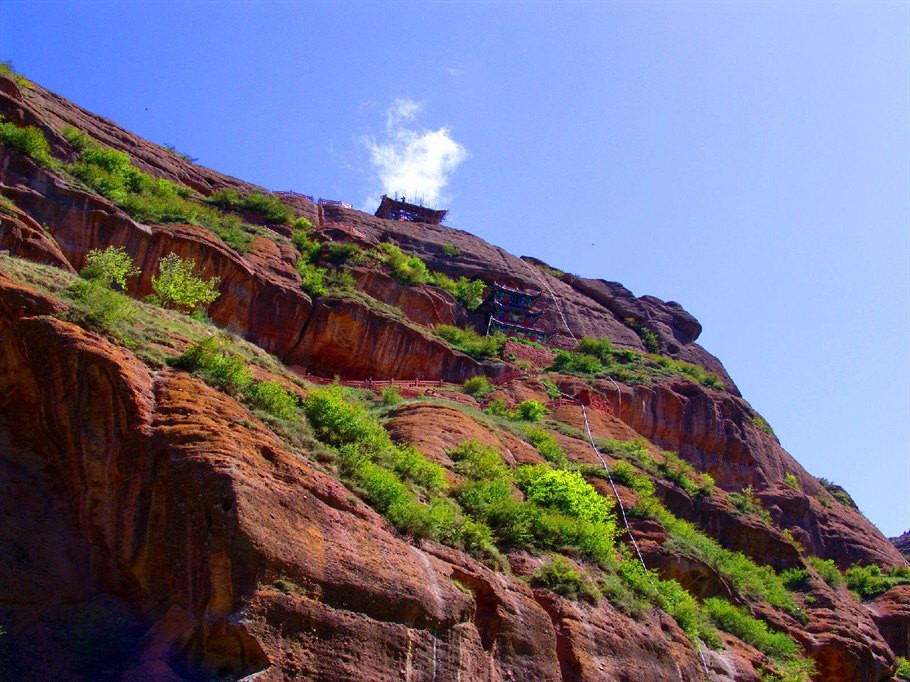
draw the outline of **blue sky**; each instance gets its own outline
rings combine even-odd
[[[700,342],[720,357],[753,406],[766,416],[785,446],[810,472],[845,485],[867,515],[889,536],[910,529],[910,4],[903,2],[368,3],[214,2],[3,2],[0,6],[0,54],[28,77],[154,142],[171,143],[208,166],[273,189],[291,189],[367,207],[384,190],[420,193],[451,212],[449,222],[518,254],[535,255],[566,271],[622,282],[635,292],[678,301],[705,325]]]

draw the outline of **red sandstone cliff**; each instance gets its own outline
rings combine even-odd
[[[0,674],[5,679],[234,679],[264,670],[263,679],[376,680],[703,680],[759,680],[765,656],[735,637],[724,635],[725,647],[701,657],[671,617],[656,609],[633,619],[603,599],[597,607],[525,584],[542,559],[517,550],[507,555],[513,572],[495,571],[455,549],[402,536],[337,478],[337,471],[288,441],[237,401],[182,372],[144,363],[132,350],[69,321],[64,303],[38,286],[3,274],[0,256],[0,516],[0,626]],[[839,503],[752,419],[755,415],[717,359],[696,343],[701,325],[676,303],[634,296],[618,283],[555,275],[532,259],[519,259],[459,229],[394,222],[295,198],[294,209],[315,222],[323,238],[352,240],[367,246],[388,240],[450,275],[505,281],[548,292],[545,325],[561,330],[556,342],[567,345],[584,335],[609,338],[617,347],[643,351],[642,339],[623,321],[630,317],[656,333],[664,353],[716,372],[727,386],[722,392],[673,378],[635,387],[601,379],[591,387],[574,377],[553,377],[563,392],[590,404],[594,436],[627,440],[641,436],[715,477],[719,489],[697,502],[672,483],[657,482],[664,505],[722,543],[778,570],[803,566],[806,554],[833,559],[842,569],[854,563],[902,566],[907,562],[859,511]],[[205,229],[190,225],[144,225],[60,172],[47,171],[23,154],[0,146],[0,191],[14,206],[0,215],[0,251],[74,273],[92,248],[123,246],[143,271],[130,294],[146,296],[157,261],[171,251],[195,261],[205,273],[220,276],[220,296],[208,311],[212,321],[283,360],[322,376],[443,379],[456,383],[476,374],[501,375],[504,363],[480,363],[435,338],[429,325],[479,322],[439,288],[401,286],[374,266],[356,271],[358,293],[401,310],[400,319],[355,296],[312,298],[302,290],[286,228],[262,224],[249,252],[240,254]],[[816,662],[823,680],[884,680],[893,672],[895,654],[906,656],[910,595],[899,585],[868,606],[813,574],[806,623],[774,609],[755,609],[768,623],[791,634]],[[142,170],[208,194],[217,188],[258,189],[188,162],[41,88],[24,91],[0,77],[0,112],[8,121],[39,126],[62,161],[76,158],[61,129],[71,124],[104,144],[126,151]],[[533,447],[510,431],[477,420],[458,407],[473,399],[442,395],[438,402],[410,403],[390,413],[389,432],[450,469],[447,452],[468,438],[494,445],[509,465],[541,461]],[[634,521],[647,562],[700,597],[736,596],[712,568],[664,547],[667,533],[652,521]],[[771,523],[735,515],[725,493],[749,485],[770,513]],[[503,385],[498,395],[510,402],[547,398],[544,385],[530,375]],[[585,440],[553,432],[574,463],[599,464]],[[585,428],[577,404],[553,405],[551,416],[566,427]],[[456,260],[443,256],[448,242],[462,251]]]

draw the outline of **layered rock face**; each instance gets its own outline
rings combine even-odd
[[[723,632],[720,648],[697,648],[668,613],[654,608],[631,616],[605,598],[597,606],[528,583],[545,558],[513,547],[502,548],[509,570],[496,570],[451,547],[402,535],[368,505],[311,441],[294,439],[236,399],[183,372],[143,360],[131,348],[75,324],[58,297],[4,274],[0,255],[0,622],[0,679],[231,680],[255,675],[262,680],[759,680],[770,659],[743,640]],[[511,343],[500,361],[480,362],[442,342],[432,328],[449,324],[483,326],[486,311],[469,312],[441,288],[399,284],[378,264],[351,268],[356,290],[313,298],[302,290],[289,228],[260,222],[249,252],[239,254],[206,229],[192,225],[145,225],[60,171],[44,169],[24,154],[0,146],[0,191],[11,206],[0,212],[0,251],[74,274],[92,249],[122,246],[142,270],[129,293],[138,299],[149,294],[159,259],[172,252],[194,261],[203,274],[220,278],[220,295],[207,313],[217,326],[314,375],[352,379],[427,379],[458,383],[481,373],[501,381],[494,396],[510,407],[530,399],[550,404],[546,429],[572,463],[589,472],[603,465],[585,436],[588,426],[596,439],[645,440],[654,453],[669,449],[718,483],[715,491],[697,499],[669,480],[654,479],[657,495],[667,508],[728,548],[779,570],[806,568],[809,554],[832,560],[843,569],[855,563],[906,567],[907,561],[858,510],[838,502],[778,444],[714,356],[696,343],[702,327],[679,304],[633,294],[618,283],[561,275],[534,258],[517,258],[459,229],[386,220],[294,196],[283,200],[314,223],[316,239],[349,241],[367,249],[388,241],[445,273],[540,290],[546,312],[541,325],[558,330],[556,345],[571,348],[584,335],[608,339],[618,348],[646,352],[635,325],[653,331],[664,355],[699,365],[723,379],[725,390],[708,389],[684,378],[659,378],[642,385],[538,373],[552,362],[552,352]],[[791,636],[815,662],[820,680],[878,682],[892,675],[896,656],[909,654],[910,592],[897,586],[866,606],[842,587],[830,587],[812,570],[802,617],[750,603],[751,613]],[[208,194],[222,187],[245,193],[261,189],[192,164],[37,86],[27,92],[0,76],[0,112],[8,122],[41,127],[56,158],[72,162],[77,155],[60,132],[70,124],[104,144],[127,152],[141,170]],[[449,452],[472,439],[495,449],[509,468],[546,461],[519,429],[478,413],[483,404],[449,387],[383,413],[388,434],[445,467],[450,485],[461,480]],[[746,604],[715,567],[674,547],[659,522],[637,518],[629,522],[647,564],[700,599],[718,596]],[[737,512],[727,494],[751,486],[769,521]],[[638,493],[620,484],[616,493],[628,509]],[[612,486],[593,476],[593,487],[612,500]],[[460,256],[445,255],[446,244],[457,246]]]

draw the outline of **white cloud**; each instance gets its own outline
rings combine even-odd
[[[390,133],[404,121],[413,121],[418,113],[422,110],[423,104],[406,98],[396,98],[386,112],[386,128]]]
[[[418,128],[412,125],[422,108],[421,104],[405,98],[397,98],[386,112],[386,130],[381,141],[369,135],[362,140],[369,152],[374,178],[385,194],[400,193],[410,198],[422,200],[426,205],[438,205],[443,198],[442,193],[452,173],[468,156],[467,149],[451,137],[451,128],[447,126],[434,130]]]

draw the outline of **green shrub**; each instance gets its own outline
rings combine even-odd
[[[872,564],[865,566],[856,564],[846,569],[844,576],[847,587],[859,598],[863,601],[871,600],[887,591],[895,585],[910,583],[910,576],[904,567],[895,568],[884,574],[878,565]]]
[[[636,478],[636,472],[632,465],[624,461],[617,461],[609,469],[609,473],[614,482],[624,485],[631,488]]]
[[[21,88],[26,89],[30,89],[34,88],[34,83],[19,74],[14,70],[12,62],[9,60],[0,61],[0,75],[2,75],[13,80]]]
[[[636,319],[628,316],[624,321],[626,325],[634,331],[639,336],[647,350],[652,353],[661,353],[661,347],[659,338],[655,332]]]
[[[481,399],[493,392],[495,388],[486,376],[482,375],[477,375],[468,379],[463,383],[462,390],[467,394],[477,399]]]
[[[552,400],[560,399],[561,393],[558,387],[552,382],[545,378],[541,378],[540,380],[544,387],[548,396]]]
[[[444,471],[441,466],[428,460],[413,447],[395,445],[386,431],[364,406],[347,399],[344,390],[339,386],[334,385],[311,391],[304,403],[304,409],[318,439],[339,448],[352,447],[359,456],[364,456],[378,464],[393,470],[397,474],[431,491],[442,490],[445,486]]]
[[[584,600],[596,605],[601,595],[595,583],[591,578],[580,571],[564,557],[558,555],[554,555],[537,569],[531,578],[531,584],[535,586],[544,587],[571,600]]]
[[[690,464],[671,451],[663,451],[664,461],[657,464],[658,471],[667,479],[679,485],[691,498],[698,499],[709,494],[714,486],[714,479],[709,475],[696,473]]]
[[[298,402],[297,398],[280,384],[274,381],[259,381],[252,384],[246,392],[246,398],[252,406],[263,410],[280,419],[289,419],[297,415]]]
[[[0,122],[0,143],[28,156],[41,165],[47,167],[53,167],[59,164],[50,153],[50,146],[41,129],[35,126],[19,127],[11,122]]]
[[[674,618],[689,638],[694,642],[699,638],[714,646],[720,645],[720,641],[715,630],[701,610],[696,600],[676,580],[662,580],[655,571],[647,571],[637,559],[625,555],[618,568],[618,574],[624,583],[637,595],[665,611]]]
[[[495,398],[488,403],[484,409],[484,413],[494,416],[510,419],[513,418],[513,411],[509,409],[507,404],[503,398]]]
[[[801,487],[798,479],[795,474],[791,472],[787,472],[784,477],[784,483],[796,491],[800,491]]]
[[[352,275],[344,269],[338,268],[325,271],[324,277],[324,283],[327,290],[330,290],[337,294],[341,294],[356,289],[356,281]]]
[[[596,356],[584,353],[574,353],[560,349],[556,349],[555,359],[553,367],[558,372],[574,374],[594,375],[598,375],[604,372],[604,366]]]
[[[283,223],[290,224],[294,217],[294,213],[292,209],[284,204],[275,196],[258,192],[253,192],[243,198],[241,205],[242,208],[257,212],[263,215],[267,222],[272,223]]]
[[[344,389],[337,385],[333,385],[311,391],[304,402],[304,411],[314,430],[316,438],[338,448],[348,444],[357,444],[361,450],[370,453],[377,453],[392,446],[391,439],[381,425],[372,418],[363,406],[347,399]]]
[[[133,300],[124,295],[112,290],[100,280],[82,280],[73,283],[68,290],[76,301],[79,309],[70,313],[70,319],[100,332],[113,336],[122,342],[128,344],[132,338],[128,326],[134,318],[136,309]]]
[[[549,463],[556,468],[560,469],[564,469],[568,467],[569,463],[565,452],[555,439],[551,433],[539,428],[530,427],[525,430],[525,437]]]
[[[252,376],[249,369],[243,359],[228,352],[227,343],[222,339],[213,335],[186,348],[182,354],[169,362],[173,366],[197,374],[207,383],[232,395],[239,396],[245,393],[252,382]]]
[[[400,283],[409,286],[426,284],[430,279],[430,273],[425,263],[418,257],[405,254],[399,247],[390,243],[381,243],[379,248],[384,264],[389,267],[391,276]]]
[[[756,414],[751,417],[751,422],[760,430],[768,435],[773,437],[774,433],[769,424],[761,416]]]
[[[810,572],[803,568],[794,567],[782,571],[780,575],[781,580],[785,587],[792,590],[799,590],[807,587],[811,578]]]
[[[128,279],[139,275],[141,271],[136,267],[132,259],[124,248],[109,246],[103,250],[94,249],[89,252],[86,257],[85,265],[80,274],[84,279],[96,281],[108,288],[118,287],[121,291],[126,289]]]
[[[897,664],[897,669],[895,673],[895,677],[906,680],[910,680],[910,660],[899,655],[896,660]]]
[[[620,575],[612,573],[605,573],[599,581],[598,586],[602,596],[621,612],[634,618],[639,618],[650,606],[649,602],[642,598],[624,581]]]
[[[292,222],[292,226],[295,231],[310,231],[314,228],[314,224],[307,217],[299,216]]]
[[[553,470],[541,465],[530,467],[523,467],[518,470],[518,479],[529,500],[541,506],[555,509],[570,516],[595,523],[615,524],[611,504],[603,497],[575,471]]]
[[[243,224],[237,216],[223,214],[210,206],[197,201],[192,190],[162,178],[153,178],[135,167],[126,153],[102,146],[74,128],[68,127],[62,132],[79,155],[79,160],[68,167],[69,172],[90,189],[110,199],[138,221],[151,224],[174,223],[188,223],[206,227],[218,236],[229,246],[240,252],[248,252],[253,240],[249,227]]]
[[[708,598],[703,603],[703,607],[717,626],[721,629],[732,634],[761,651],[776,661],[782,661],[799,656],[800,650],[791,637],[785,633],[770,630],[766,623],[752,616],[746,609],[737,607],[720,598]]]
[[[394,387],[389,387],[384,389],[381,395],[381,401],[384,406],[394,406],[400,404],[403,400],[402,396],[399,393]]]
[[[461,251],[458,247],[451,243],[448,242],[443,245],[442,250],[443,255],[445,258],[452,259],[456,258],[461,255]]]
[[[324,296],[327,290],[326,275],[326,270],[316,266],[304,258],[299,258],[296,264],[296,268],[301,279],[301,288],[313,297]]]
[[[291,224],[295,214],[292,209],[284,204],[275,196],[258,192],[253,192],[241,198],[235,189],[223,188],[214,192],[208,199],[209,203],[224,209],[244,209],[260,213],[265,218],[266,222]]]
[[[537,422],[547,411],[545,406],[537,400],[530,399],[519,403],[516,408],[516,414],[517,418],[524,421]]]
[[[455,348],[462,351],[476,359],[491,359],[499,357],[506,339],[503,335],[498,334],[482,336],[471,328],[461,328],[451,325],[438,325],[435,330],[436,334]]]
[[[292,242],[296,248],[300,251],[301,259],[309,263],[315,262],[319,256],[323,245],[317,241],[313,240],[311,232],[302,230],[295,230],[292,235]]]
[[[473,311],[480,307],[484,299],[485,285],[483,281],[477,279],[471,280],[463,276],[458,279],[454,280],[439,272],[434,272],[431,276],[431,283],[449,293],[467,309]]]
[[[154,293],[154,301],[164,307],[190,312],[201,306],[207,306],[221,295],[217,288],[221,279],[216,276],[205,279],[195,273],[196,263],[190,259],[182,259],[174,252],[159,261],[159,272],[157,277],[153,277],[151,283]]]
[[[770,513],[765,509],[756,495],[752,486],[746,486],[740,493],[732,492],[728,494],[728,499],[734,507],[737,512],[743,515],[757,515],[765,521],[770,522]]]
[[[344,242],[328,242],[322,245],[320,256],[329,262],[338,265],[344,264],[353,265],[359,265],[365,263],[367,259],[365,252],[356,244]]]

